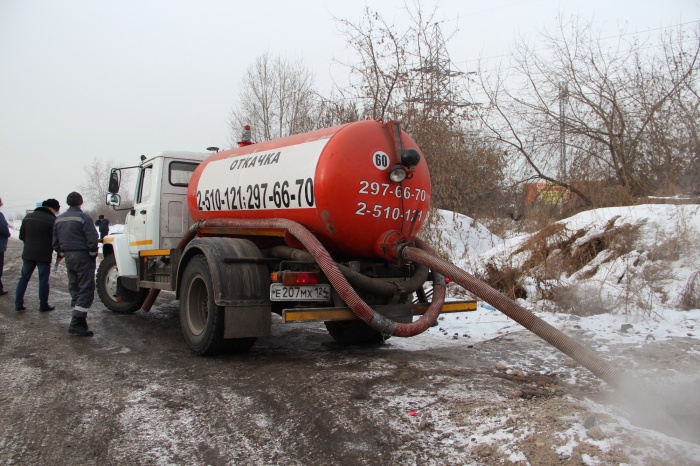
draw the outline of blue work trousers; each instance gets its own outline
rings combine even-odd
[[[50,288],[49,280],[50,272],[50,263],[46,262],[39,262],[28,260],[23,260],[21,275],[16,288],[15,297],[15,308],[21,308],[24,304],[24,295],[30,279],[35,268],[38,268],[39,282],[39,297],[40,309],[45,309],[49,307],[48,299]]]
[[[87,312],[94,301],[96,260],[96,256],[92,256],[86,251],[66,251],[64,260],[66,266],[69,284],[69,292],[71,297],[72,317],[87,317]]]

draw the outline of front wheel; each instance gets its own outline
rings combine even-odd
[[[120,299],[117,298],[117,280],[119,275],[114,254],[111,254],[104,257],[98,268],[96,278],[96,288],[101,301],[107,308],[116,313],[130,314],[140,309],[148,294],[149,289],[142,289],[137,292],[125,289]]]
[[[255,342],[256,338],[223,339],[224,329],[225,309],[215,304],[212,282],[208,264],[204,256],[199,255],[192,258],[187,265],[183,275],[180,302],[180,321],[183,335],[187,343],[194,353],[198,355],[210,355],[219,353],[226,349],[236,351],[244,351],[250,348]]]

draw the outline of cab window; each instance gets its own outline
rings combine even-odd
[[[196,169],[199,164],[198,163],[178,162],[171,162],[169,166],[169,183],[173,186],[187,187],[195,169]]]
[[[139,188],[138,192],[137,203],[145,203],[149,201],[151,196],[152,178],[153,173],[153,169],[152,165],[143,168],[140,178],[139,183]]]

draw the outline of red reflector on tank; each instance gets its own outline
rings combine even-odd
[[[282,284],[289,286],[308,285],[319,284],[320,280],[320,272],[284,272],[283,277]]]

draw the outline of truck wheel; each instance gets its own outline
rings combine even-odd
[[[209,355],[221,352],[223,348],[224,318],[224,308],[215,305],[212,286],[211,277],[207,262],[204,256],[199,255],[192,258],[187,265],[183,275],[180,302],[180,321],[183,334],[190,348],[198,355]]]
[[[200,254],[191,259],[187,265],[183,275],[180,302],[180,321],[183,334],[190,348],[198,355],[213,355],[226,350],[238,352],[248,350],[256,342],[256,338],[223,339],[225,312],[224,308],[215,304],[211,276],[206,258]]]
[[[351,320],[347,321],[326,321],[325,324],[330,335],[339,343],[347,345],[356,345],[365,346],[378,345],[390,337],[383,337],[380,332],[375,330],[360,320]]]
[[[118,272],[115,255],[111,254],[104,257],[98,268],[96,278],[96,288],[101,301],[107,308],[116,313],[126,314],[130,314],[140,309],[147,295],[149,290],[143,289],[138,292],[134,292],[126,290],[127,295],[122,297],[120,301],[117,300],[117,284]]]

